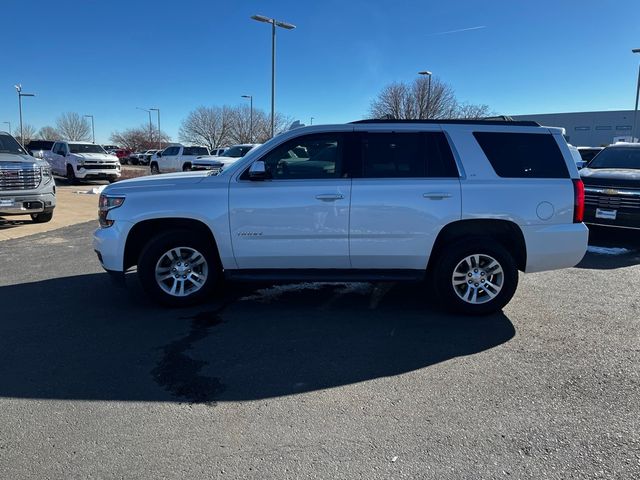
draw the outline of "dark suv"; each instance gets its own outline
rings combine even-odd
[[[44,156],[43,151],[51,151],[54,141],[42,140],[32,140],[27,144],[26,148],[29,154],[34,157],[39,158],[43,158]]]
[[[620,143],[608,147],[603,150],[580,171],[585,187],[585,205],[584,222],[589,224],[640,229],[640,144]]]

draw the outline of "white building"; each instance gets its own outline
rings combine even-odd
[[[639,137],[640,124],[636,128],[635,135],[631,135],[634,124],[634,110],[619,110],[617,111],[602,111],[522,115],[512,115],[513,120],[531,120],[545,126],[563,127],[566,131],[567,141],[576,146],[601,146],[613,143],[617,140],[631,141],[633,137]],[[638,121],[640,122],[640,113]]]

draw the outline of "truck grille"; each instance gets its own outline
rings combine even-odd
[[[84,163],[83,167],[88,170],[99,170],[112,169],[116,169],[117,165],[115,164],[90,164]]]
[[[0,191],[25,190],[31,190],[37,188],[41,182],[41,170],[39,166],[33,164],[13,163],[0,163]]]
[[[608,210],[631,209],[640,209],[640,191],[624,189],[611,189],[604,187],[585,187],[585,205]]]

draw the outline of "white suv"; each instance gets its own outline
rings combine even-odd
[[[222,279],[369,281],[432,280],[440,297],[453,309],[470,314],[485,314],[502,308],[513,296],[518,282],[518,271],[534,272],[575,266],[586,252],[588,230],[582,222],[584,190],[574,162],[560,129],[542,127],[533,122],[484,121],[364,121],[343,125],[309,126],[277,136],[216,175],[206,172],[180,173],[125,181],[108,187],[100,198],[100,229],[95,232],[94,247],[104,268],[122,279],[126,270],[135,266],[145,290],[160,303],[181,306],[200,300],[217,288]]]

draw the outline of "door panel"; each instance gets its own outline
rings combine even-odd
[[[460,219],[461,206],[460,183],[458,179],[423,179],[354,179],[352,186],[351,216],[350,221],[350,255],[352,268],[405,269],[426,269],[429,253],[442,226]]]
[[[348,224],[351,179],[318,179],[309,180],[243,181],[230,184],[230,207],[231,238],[237,265],[242,269],[275,268],[317,269],[322,268],[349,268]]]

